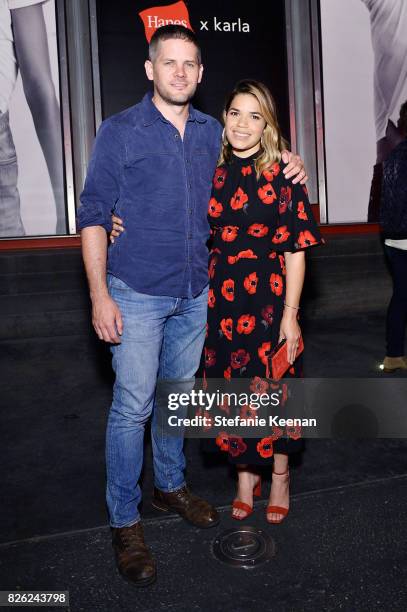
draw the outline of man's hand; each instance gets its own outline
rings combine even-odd
[[[123,332],[123,323],[121,313],[119,308],[115,301],[107,294],[101,297],[92,298],[92,322],[95,330],[100,340],[115,344],[121,343],[120,337]]]
[[[299,183],[304,184],[308,181],[308,177],[305,170],[304,165],[302,158],[298,155],[294,154],[290,151],[284,150],[282,153],[282,161],[288,165],[283,169],[284,176],[288,179],[292,177],[296,177],[292,181],[293,184]]]

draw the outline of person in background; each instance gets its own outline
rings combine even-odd
[[[383,162],[403,138],[396,126],[398,111],[402,102],[407,98],[407,2],[403,0],[361,0],[366,6],[370,13],[371,37],[374,56],[374,108],[377,146],[376,157],[376,163],[373,169],[373,176],[369,203],[368,216],[368,222],[377,222],[379,215]]]
[[[43,8],[44,0],[0,0],[0,237],[24,236],[25,232],[20,211],[20,198],[17,185],[18,175],[18,162],[9,120],[9,104],[17,80],[18,72],[20,72],[27,102],[32,115],[36,131],[46,162],[53,190],[56,210],[56,234],[66,234],[62,141],[59,107],[52,78]]]
[[[384,162],[381,207],[380,212],[380,222],[384,240],[384,247],[391,273],[393,284],[393,293],[387,310],[386,327],[386,355],[383,362],[383,371],[390,373],[399,369],[407,371],[407,358],[405,354],[405,333],[407,321],[407,100],[401,105],[398,127],[399,132],[403,135],[403,139],[393,150]]]

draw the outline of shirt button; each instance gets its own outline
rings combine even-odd
[[[175,134],[174,137],[176,139],[180,138],[179,137],[179,134]]]
[[[188,208],[189,215],[190,214],[192,214],[192,208]]]

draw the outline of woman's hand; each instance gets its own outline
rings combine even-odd
[[[293,314],[286,312],[284,312],[280,326],[280,331],[279,342],[285,338],[287,342],[287,350],[288,360],[291,365],[294,363],[299,342],[301,335],[301,330],[296,317],[296,312]]]
[[[121,234],[124,230],[123,224],[123,220],[120,218],[114,215],[112,215],[112,230],[109,236],[110,241],[112,244],[115,242],[115,238],[120,236]]]

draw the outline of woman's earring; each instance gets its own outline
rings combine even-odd
[[[226,136],[225,129],[224,127],[222,134],[222,142],[224,146],[225,144],[225,146],[229,144],[227,139]]]

